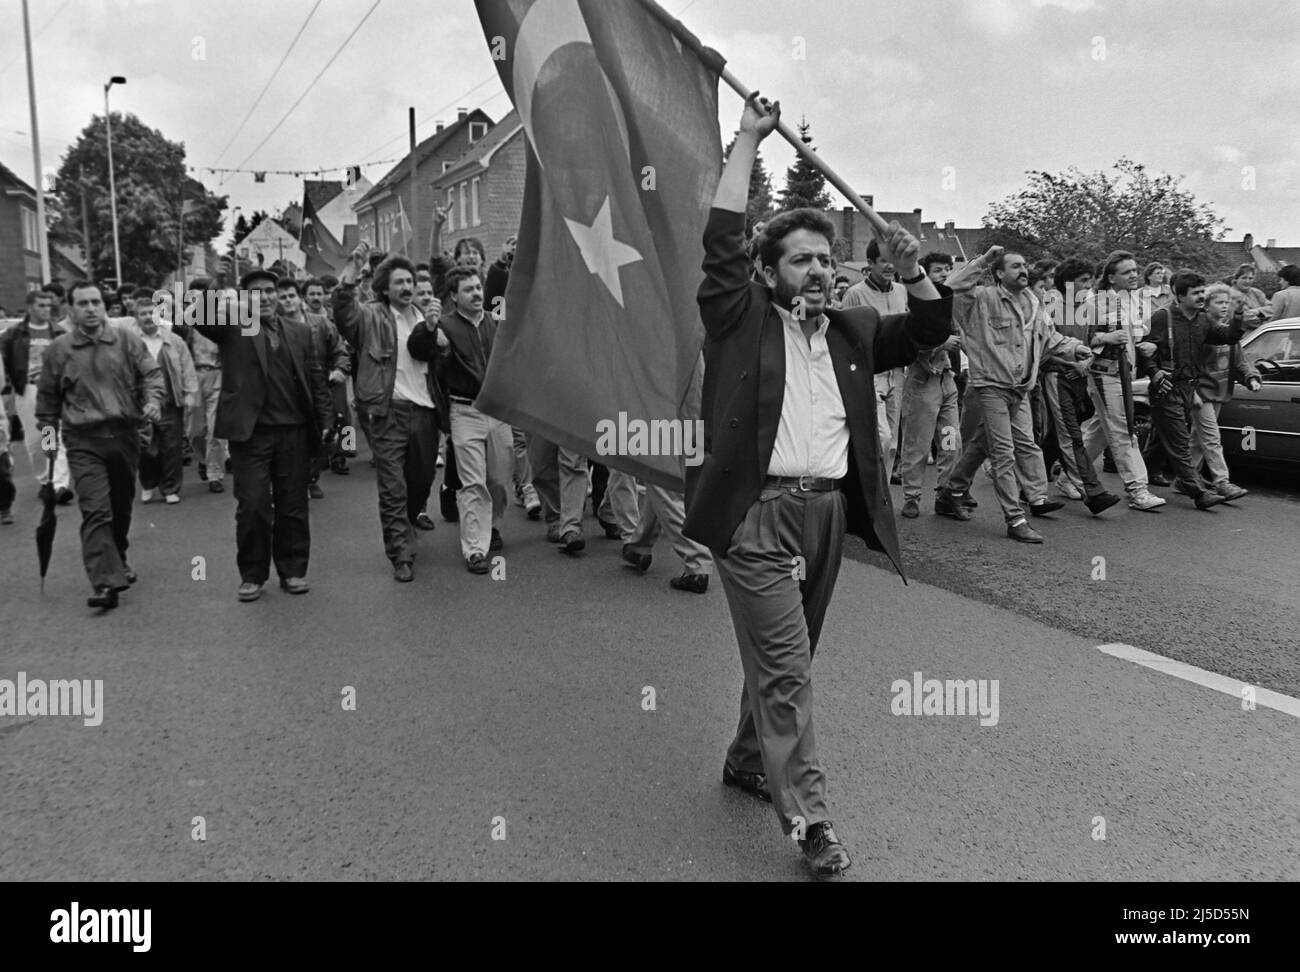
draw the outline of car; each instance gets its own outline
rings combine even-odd
[[[1223,404],[1218,418],[1224,455],[1229,464],[1279,466],[1300,470],[1300,316],[1265,323],[1243,337],[1239,353],[1256,366],[1262,382],[1260,390],[1254,393],[1239,382],[1235,383],[1231,400]],[[1135,432],[1145,452],[1151,428],[1148,380],[1143,378],[1133,381]]]

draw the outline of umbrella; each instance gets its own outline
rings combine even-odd
[[[44,589],[44,583],[50,559],[57,522],[55,511],[54,456],[50,455],[47,480],[41,487],[40,494],[43,505],[43,513],[36,530],[36,541],[40,573],[42,594]]]

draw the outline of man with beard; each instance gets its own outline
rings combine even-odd
[[[813,725],[811,663],[839,569],[846,530],[900,563],[879,432],[872,374],[906,366],[919,351],[943,344],[951,329],[951,306],[917,265],[918,241],[893,222],[879,252],[902,276],[909,312],[882,318],[872,307],[830,310],[833,225],[823,212],[799,208],[767,222],[758,250],[763,282],[753,282],[743,234],[749,182],[759,143],[779,121],[779,103],[758,108],[756,92],[749,97],[704,230],[705,278],[697,297],[706,334],[702,412],[707,450],[702,464],[687,469],[687,519],[682,533],[710,548],[729,603],[744,673],[739,725],[724,764],[723,782],[773,804],[785,833],[794,833],[814,874],[834,874],[849,868],[850,856],[835,834],[826,803],[826,775],[817,754]]]
[[[276,296],[277,276],[259,267],[240,278],[246,317],[256,316],[259,330],[245,335],[244,328],[212,323],[197,325],[195,330],[221,347],[222,390],[213,433],[229,441],[236,505],[237,565],[242,579],[236,595],[242,603],[260,599],[273,560],[284,591],[296,596],[310,591],[305,577],[310,557],[309,482],[314,457],[332,441],[333,410],[328,386],[313,349],[310,330],[278,317]]]
[[[1189,429],[1201,404],[1196,387],[1207,345],[1234,345],[1239,343],[1244,329],[1243,314],[1237,313],[1230,324],[1212,324],[1204,314],[1206,280],[1198,274],[1186,270],[1175,274],[1171,283],[1175,304],[1155,311],[1146,322],[1144,341],[1137,346],[1140,370],[1150,379],[1149,393],[1152,420],[1172,467],[1178,491],[1192,498],[1198,509],[1204,510],[1224,502],[1225,496],[1218,492],[1204,489],[1191,459]]]
[[[87,281],[77,281],[67,291],[73,330],[56,338],[45,350],[38,384],[34,434],[48,459],[56,455],[60,431],[66,447],[69,467],[82,514],[81,536],[84,565],[94,591],[87,604],[107,611],[118,606],[118,595],[138,578],[125,562],[139,455],[138,427],[141,421],[160,422],[164,387],[159,365],[133,330],[107,324],[101,289]]]
[[[357,401],[365,409],[371,424],[371,441],[376,461],[379,509],[385,552],[393,566],[396,582],[412,582],[416,539],[415,522],[423,512],[435,480],[440,423],[428,360],[412,354],[408,347],[409,337],[428,320],[416,304],[415,266],[406,258],[392,255],[376,268],[372,281],[377,300],[363,305],[356,300],[354,285],[365,259],[366,246],[363,242],[353,252],[334,297],[335,320],[345,338],[357,350],[358,370],[356,378]]]

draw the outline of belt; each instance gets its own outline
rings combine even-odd
[[[1090,371],[1095,374],[1116,375],[1121,374],[1120,366],[1120,362],[1114,360],[1099,358],[1094,358],[1089,367]]]
[[[777,488],[801,492],[826,492],[839,490],[841,481],[837,479],[810,476],[784,477],[768,475],[764,481],[764,487]]]
[[[455,395],[448,395],[449,401],[473,406],[474,402],[474,399]]]
[[[196,370],[220,370],[220,365],[213,365],[197,364],[196,362],[195,366]]]

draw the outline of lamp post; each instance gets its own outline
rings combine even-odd
[[[27,0],[23,0],[22,8],[32,139],[33,162],[35,175],[34,182],[36,193],[37,238],[36,243],[41,261],[41,282],[47,283],[52,281],[47,234],[44,196],[45,185],[41,162],[39,133],[31,43],[30,23]]]
[[[104,87],[108,166],[110,186],[110,201],[113,237],[116,281],[114,286],[119,290],[122,285],[122,275],[120,259],[120,253],[114,170],[112,150],[111,127],[111,116],[109,108],[109,91],[114,84],[126,84],[126,79],[121,76],[112,76]]]

